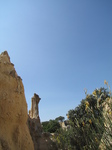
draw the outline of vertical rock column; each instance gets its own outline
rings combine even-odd
[[[35,92],[34,95],[32,98],[31,103],[32,101],[31,107],[31,111],[30,109],[29,114],[30,118],[40,119],[39,118],[39,110],[38,106],[40,99],[39,97]]]

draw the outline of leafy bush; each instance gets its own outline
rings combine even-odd
[[[59,130],[60,126],[60,125],[58,121],[54,120],[48,120],[50,121],[42,122],[42,124],[44,132],[48,132],[53,133],[57,131],[58,128]]]
[[[63,122],[65,119],[65,117],[61,116],[60,116],[55,119],[55,120],[59,122]]]
[[[101,148],[102,150],[102,143],[104,148],[104,144],[106,149],[108,148],[109,149],[112,144],[111,144],[112,139],[111,138],[112,136],[111,131],[112,123],[110,117],[111,111],[110,94],[108,90],[104,88],[99,88],[101,89],[95,89],[91,95],[86,94],[86,98],[83,100],[82,100],[80,105],[73,110],[68,111],[68,114],[67,114],[69,122],[71,126],[70,130],[67,131],[63,130],[59,130],[57,135],[55,138],[56,141],[59,148],[65,150],[87,150],[89,149],[96,150]],[[109,138],[105,138],[107,137],[107,134]]]

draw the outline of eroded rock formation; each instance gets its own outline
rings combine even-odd
[[[24,89],[21,78],[18,76],[14,68],[14,65],[10,62],[10,58],[7,52],[5,50],[0,56],[0,150],[33,150],[34,148],[31,136],[30,135],[29,130],[27,126],[27,117],[28,119],[27,110],[27,106],[24,93]]]
[[[32,118],[39,119],[40,121],[39,116],[39,110],[38,105],[41,98],[39,98],[39,97],[35,92],[34,95],[31,100],[32,101],[31,104],[31,111],[30,109],[29,114],[30,118]]]
[[[28,124],[31,136],[34,143],[34,149],[37,150],[57,150],[55,143],[50,139],[50,133],[43,133],[41,122],[40,123],[39,110],[38,105],[40,100],[39,96],[36,94],[35,93],[31,100],[32,104],[31,105],[31,110],[29,112]]]

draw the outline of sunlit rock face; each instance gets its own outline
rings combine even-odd
[[[27,124],[28,115],[27,114],[27,104],[25,99],[24,90],[24,89],[21,78],[18,76],[15,70],[14,65],[10,62],[10,58],[7,52],[7,50],[0,55],[0,150],[34,150],[33,142],[32,141]]]
[[[34,143],[34,149],[37,150],[57,150],[56,144],[50,139],[50,133],[43,133],[42,126],[40,121],[39,112],[39,108],[38,104],[39,105],[40,98],[35,92],[34,95],[31,100],[31,110],[29,112],[28,124],[31,136]]]
[[[34,119],[32,118],[39,119],[40,121],[39,114],[39,110],[38,105],[41,98],[35,93],[34,94],[34,95],[31,100],[31,111],[30,109],[29,113],[30,118]]]

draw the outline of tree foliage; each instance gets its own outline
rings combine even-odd
[[[65,119],[65,117],[61,116],[60,116],[55,119],[55,120],[59,122],[63,122]]]
[[[60,126],[60,125],[58,121],[54,120],[48,120],[50,121],[42,122],[42,124],[44,132],[48,132],[53,133],[57,131],[58,128],[59,130]]]
[[[99,88],[101,89],[95,89],[91,95],[87,94],[86,93],[86,98],[82,100],[80,105],[74,109],[68,111],[68,114],[67,114],[69,122],[71,126],[71,129],[67,131],[62,131],[62,130],[58,132],[58,136],[56,138],[58,146],[62,148],[62,146],[64,147],[63,150],[65,149],[72,150],[89,150],[87,149],[97,150],[100,144],[103,134],[105,130],[105,126],[104,121],[105,123],[104,110],[104,105],[107,100],[110,99],[110,95],[108,91],[104,88]],[[67,136],[68,135],[70,136]]]

